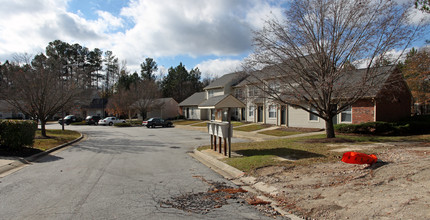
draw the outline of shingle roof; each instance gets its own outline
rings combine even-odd
[[[198,92],[196,93],[195,93],[180,103],[179,102],[179,106],[197,106],[201,103],[206,100],[206,92]]]
[[[376,97],[386,84],[388,79],[392,73],[394,68],[393,66],[384,66],[382,67],[378,67],[370,70],[375,72],[370,75],[374,75],[373,80],[372,86],[368,88],[365,97],[370,98]],[[241,87],[246,85],[250,85],[261,82],[259,80],[274,79],[272,78],[282,77],[282,81],[290,80],[281,76],[286,73],[281,71],[279,68],[274,66],[269,66],[254,72],[234,87]],[[364,69],[358,69],[349,71],[343,74],[342,76],[335,84],[344,86],[346,85],[350,85],[352,86],[358,83],[362,82],[363,78],[369,69],[366,68]]]
[[[202,103],[197,107],[202,108],[231,108],[229,107],[236,108],[242,108],[246,106],[245,104],[233,96],[229,94],[224,94],[226,95],[215,96],[210,98]]]
[[[226,74],[217,79],[210,84],[204,88],[204,90],[218,88],[222,88],[226,86],[229,86],[237,84],[239,82],[246,76],[244,72],[236,72],[232,73]]]
[[[225,95],[216,96],[212,97],[205,101],[200,104],[199,107],[206,107],[215,106],[215,105],[226,97],[230,95],[229,94],[225,94]]]

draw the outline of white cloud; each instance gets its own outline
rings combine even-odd
[[[202,73],[203,75],[216,76],[221,76],[229,73],[236,72],[242,70],[242,61],[240,60],[224,59],[215,59],[213,60],[208,60],[196,65]]]
[[[4,19],[0,19],[0,60],[8,59],[12,53],[36,53],[43,52],[48,43],[58,39],[70,43],[78,43],[91,49],[97,47],[104,51],[111,50],[118,58],[127,60],[129,66],[137,67],[145,57],[172,57],[172,58],[184,55],[196,58],[200,56],[217,56],[221,58],[227,56],[237,56],[251,51],[251,29],[261,27],[263,20],[267,19],[267,14],[271,12],[278,16],[281,12],[279,1],[269,0],[219,0],[215,1],[209,0],[130,0],[128,7],[122,8],[120,15],[116,16],[106,11],[96,11],[97,18],[90,20],[85,18],[82,9],[74,13],[68,11],[68,3],[72,0],[46,0],[16,1],[0,0],[0,13]],[[206,64],[216,61],[208,61]]]
[[[133,57],[141,59],[146,56],[158,57],[169,56],[186,55],[196,57],[203,55],[213,55],[220,56],[241,54],[251,49],[251,28],[261,27],[262,19],[266,18],[264,13],[273,11],[277,14],[280,10],[278,5],[271,5],[265,1],[253,0],[241,0],[237,1],[223,0],[212,1],[208,0],[184,0],[180,1],[174,0],[133,0],[128,7],[122,9],[121,15],[127,17],[135,23],[134,27],[126,31],[121,37],[122,41],[115,41],[114,49],[120,54],[124,55],[129,59]],[[263,13],[259,10],[264,9]]]

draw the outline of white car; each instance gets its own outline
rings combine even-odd
[[[107,117],[103,119],[100,119],[98,122],[99,125],[107,125],[112,126],[114,124],[119,123],[123,123],[127,122],[123,119],[118,119],[115,117]]]

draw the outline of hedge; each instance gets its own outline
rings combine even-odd
[[[396,122],[370,122],[359,124],[339,124],[335,125],[335,131],[341,133],[369,134],[374,135],[404,135],[421,134],[425,134],[430,132],[430,116],[414,116],[402,121]]]
[[[36,129],[37,131],[37,124],[35,121],[13,120],[0,120],[0,145],[4,147],[13,148],[17,148],[22,147],[27,145],[29,146],[33,145]]]
[[[113,125],[116,127],[129,127],[133,126],[129,123],[117,123]]]

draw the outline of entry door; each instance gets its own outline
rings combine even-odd
[[[263,122],[263,112],[264,110],[263,106],[258,106],[257,123],[258,122]]]
[[[281,125],[285,125],[286,123],[286,106],[282,106],[281,109]]]

